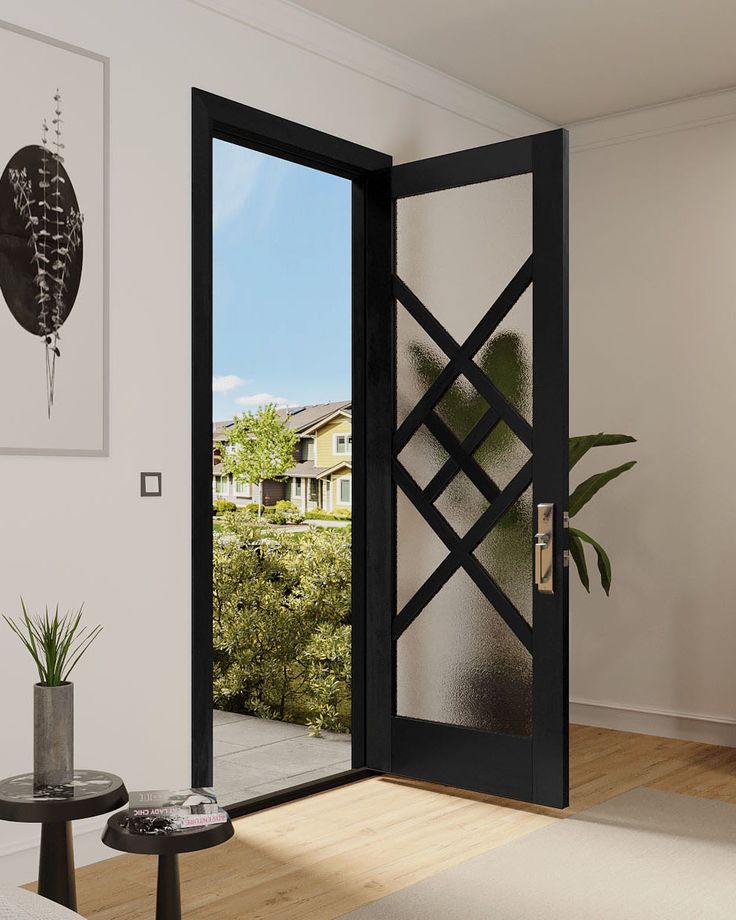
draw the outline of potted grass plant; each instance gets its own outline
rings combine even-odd
[[[22,617],[16,620],[4,615],[5,620],[30,654],[36,666],[39,679],[34,686],[34,724],[33,767],[35,787],[62,786],[71,783],[73,776],[74,709],[73,704],[74,687],[69,678],[76,665],[103,628],[100,624],[91,628],[81,624],[83,608],[60,615],[58,604],[52,614],[47,606],[43,614],[30,615],[21,599]]]

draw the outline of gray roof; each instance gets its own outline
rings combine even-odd
[[[279,414],[283,417],[289,414],[286,422],[287,426],[297,431],[301,431],[312,427],[322,419],[327,417],[340,410],[351,411],[351,401],[343,401],[312,405],[296,408],[279,410]]]
[[[311,462],[303,462],[298,464],[286,471],[285,476],[294,477],[317,478],[328,469],[317,467]]]
[[[285,419],[287,427],[299,432],[312,427],[321,420],[341,410],[351,413],[351,400],[344,400],[335,402],[279,409],[278,413],[280,417]],[[213,440],[227,440],[227,435],[226,429],[233,423],[228,420],[213,422]]]

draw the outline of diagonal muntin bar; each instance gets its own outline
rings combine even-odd
[[[394,455],[400,452],[436,404],[459,376],[463,373],[529,449],[532,443],[532,429],[474,362],[473,358],[531,283],[533,272],[533,257],[531,254],[462,345],[458,344],[426,307],[397,275],[393,275],[393,292],[395,297],[448,357],[449,361],[396,431],[394,438]]]
[[[399,462],[394,459],[393,466],[394,480],[449,550],[449,554],[398,613],[393,621],[392,634],[396,640],[408,627],[461,566],[466,571],[522,644],[532,652],[532,628],[472,553],[504,513],[523,492],[532,480],[532,460],[528,461],[500,493],[464,537],[459,538],[437,509],[424,498],[422,491]]]
[[[451,458],[455,460],[468,478],[490,504],[499,493],[500,489],[472,455],[465,453],[459,441],[435,411],[431,411],[425,419],[425,426],[445,450]]]
[[[495,410],[489,408],[473,428],[460,445],[461,449],[467,454],[472,455],[499,422],[500,417]],[[451,455],[422,491],[424,495],[430,502],[435,502],[461,468],[461,466]]]

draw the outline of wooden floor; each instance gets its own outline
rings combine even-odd
[[[182,893],[185,917],[194,920],[328,920],[564,817],[547,809],[391,778],[374,778],[237,820],[235,837],[222,847],[181,857]],[[584,809],[632,788],[643,786],[736,803],[736,749],[578,726],[571,727],[571,807],[567,814]],[[155,859],[125,855],[78,870],[79,911],[89,920],[148,920],[154,916]]]

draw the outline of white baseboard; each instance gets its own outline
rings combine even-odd
[[[595,701],[570,700],[570,722],[585,725],[699,742],[736,748],[736,721],[724,718],[617,705]]]
[[[36,826],[18,824],[19,834],[17,838],[0,847],[0,885],[20,886],[36,880],[38,876],[38,867],[40,828]],[[101,840],[101,834],[107,820],[107,816],[77,822],[73,825],[74,833],[75,866],[79,867],[117,856],[117,853],[104,845]]]

